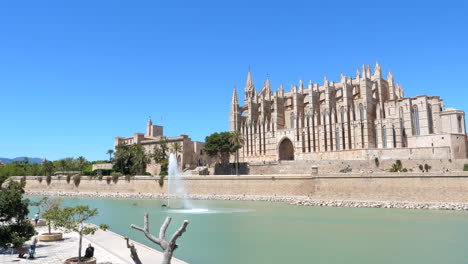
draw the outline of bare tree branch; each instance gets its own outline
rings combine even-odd
[[[176,241],[186,230],[186,228],[189,223],[189,221],[185,219],[182,225],[173,235],[169,243],[169,246],[172,247],[176,245]]]
[[[144,228],[142,228],[132,224],[131,227],[144,233],[147,238],[151,241],[159,245],[164,249],[165,244],[167,244],[168,243],[159,238],[157,238],[150,233],[149,230],[148,219],[148,215],[149,214],[145,213],[144,218]],[[163,245],[164,243],[164,247]]]
[[[125,239],[127,243],[127,248],[129,248],[131,253],[131,255],[130,255],[135,264],[142,264],[141,260],[140,260],[136,249],[133,243],[129,243],[129,238],[127,237],[125,237]]]
[[[171,218],[169,217],[167,217],[165,221],[161,227],[160,229],[159,238],[163,240],[166,240],[166,236],[165,238],[166,231],[171,221]]]
[[[148,215],[146,212],[144,215],[144,228],[142,228],[132,224],[131,228],[138,230],[144,233],[147,238],[151,241],[160,246],[163,250],[163,260],[162,264],[170,264],[172,257],[173,253],[178,247],[176,243],[177,239],[185,232],[189,221],[185,220],[182,225],[173,235],[169,242],[167,241],[165,235],[167,229],[171,221],[171,217],[167,217],[160,229],[159,237],[157,238],[151,234],[150,235],[149,228],[149,224]],[[127,239],[127,246],[132,252],[132,248],[130,248]],[[134,262],[137,264],[142,264],[138,263]],[[136,249],[135,252],[136,255]]]

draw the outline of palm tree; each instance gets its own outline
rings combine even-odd
[[[175,158],[176,158],[177,165],[179,165],[178,162],[178,151],[179,153],[182,149],[182,147],[180,143],[179,142],[175,142],[174,144],[173,142],[172,149],[175,154]]]
[[[230,139],[229,137],[230,144],[232,144],[236,150],[236,175],[240,175],[238,173],[239,155],[239,149],[243,146],[244,142],[244,140],[243,136],[240,132],[240,131],[237,130],[230,133]]]
[[[107,154],[109,154],[109,161],[112,161],[112,155],[114,152],[114,150],[110,149],[107,151]]]
[[[84,168],[87,161],[85,157],[81,156],[77,158],[78,166],[79,170],[82,171],[83,171]]]

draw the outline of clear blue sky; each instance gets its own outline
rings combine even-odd
[[[374,65],[378,59],[385,73],[390,69],[409,97],[421,94],[441,95],[447,106],[467,110],[468,80],[468,1],[410,1],[309,1],[116,1],[62,1],[18,1],[0,1],[0,157],[32,156],[53,159],[82,155],[91,160],[107,158],[106,151],[112,148],[115,136],[129,136],[136,132],[144,132],[148,116],[152,115],[154,123],[164,125],[167,137],[187,133],[194,140],[202,140],[212,132],[228,130],[230,101],[233,85],[241,95],[249,65],[256,86],[259,90],[268,73],[275,91],[282,82],[286,88],[302,79],[321,83],[325,74],[331,80],[338,80],[341,72],[353,76],[362,63]]]

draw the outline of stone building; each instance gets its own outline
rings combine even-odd
[[[421,95],[413,97],[405,97],[402,87],[394,81],[393,75],[389,72],[385,80],[382,76],[381,66],[377,63],[372,73],[370,66],[362,66],[362,70],[357,72],[355,77],[345,77],[342,73],[339,82],[330,81],[325,77],[323,84],[309,82],[307,86],[301,80],[298,85],[292,85],[290,91],[286,92],[282,85],[273,93],[268,77],[259,93],[255,88],[250,71],[248,74],[244,92],[244,104],[240,106],[236,90],[233,91],[230,114],[230,131],[241,131],[246,142],[240,152],[240,160],[246,162],[255,162],[285,160],[331,160],[335,159],[358,160],[375,158],[388,159],[454,159],[467,157],[467,141],[464,111],[444,107],[443,100],[438,96]]]
[[[180,143],[181,149],[177,156],[179,166],[182,170],[189,169],[193,169],[199,166],[205,165],[207,161],[207,157],[203,153],[204,142],[192,141],[191,138],[184,134],[174,137],[167,137],[163,135],[163,127],[161,126],[153,125],[151,118],[149,118],[146,129],[146,133],[134,133],[134,135],[130,137],[115,137],[114,145],[115,147],[121,144],[141,144],[144,148],[147,154],[150,154],[154,152],[154,148],[164,142],[167,143],[169,150],[171,153],[173,144],[177,142]],[[160,174],[160,166],[151,159],[151,163],[147,167],[146,171],[154,175]]]

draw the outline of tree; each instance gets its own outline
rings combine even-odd
[[[146,166],[150,161],[149,157],[146,154],[144,148],[141,144],[132,144],[130,148],[131,153],[132,167],[131,165],[132,175],[136,175],[138,174],[142,175],[146,170]]]
[[[237,130],[232,132],[231,133],[229,140],[232,145],[236,148],[236,175],[240,175],[238,173],[239,155],[239,149],[243,146],[244,142],[244,140],[243,136],[240,132],[240,131]]]
[[[78,157],[76,161],[77,161],[77,165],[79,170],[82,171],[83,171],[83,170],[85,167],[87,163],[87,161],[85,157],[81,156],[79,157]]]
[[[130,145],[118,145],[114,156],[113,165],[114,170],[118,171],[125,175],[131,175],[142,174],[146,171],[146,167],[150,160],[148,156],[145,152],[144,147],[140,144],[134,144]]]
[[[53,162],[45,160],[42,164],[42,171],[45,176],[52,175],[54,170],[54,167]]]
[[[108,155],[109,153],[109,161],[112,161],[112,155],[114,152],[114,150],[113,149],[109,149],[107,152]]]
[[[184,220],[182,226],[177,230],[169,241],[166,238],[166,231],[171,221],[171,217],[167,217],[160,229],[159,237],[153,236],[149,231],[149,224],[148,213],[144,213],[144,227],[142,228],[132,224],[131,228],[138,230],[144,233],[147,238],[154,243],[160,246],[163,250],[163,259],[162,264],[170,264],[174,251],[179,247],[176,243],[177,239],[184,233],[189,222],[188,220]],[[133,253],[137,254],[135,250]],[[136,261],[135,264],[139,264]]]
[[[98,215],[98,209],[92,209],[88,206],[83,205],[79,205],[74,207],[66,207],[56,212],[57,214],[55,225],[63,228],[68,232],[77,232],[79,235],[78,260],[79,263],[81,261],[82,241],[82,236],[85,235],[94,234],[98,228],[90,225],[86,224],[87,221],[93,217]],[[106,225],[101,225],[99,228],[105,230],[109,227]]]
[[[208,155],[212,157],[217,156],[219,160],[223,163],[228,163],[229,153],[233,153],[240,147],[235,145],[230,142],[231,134],[230,132],[222,132],[220,133],[214,133],[209,136],[205,137],[205,143],[204,150]]]
[[[155,145],[153,152],[151,156],[155,162],[155,163],[159,163],[161,168],[160,175],[161,176],[163,177],[167,175],[168,171],[168,157],[167,153],[169,148],[168,149],[168,144],[167,140],[163,140],[157,145]]]
[[[182,147],[180,143],[179,142],[175,142],[174,144],[173,142],[172,148],[173,152],[174,152],[177,164],[179,167],[178,160],[178,154],[182,149]]]
[[[57,227],[57,222],[59,221],[60,217],[60,206],[62,202],[62,200],[58,199],[50,199],[46,197],[42,200],[42,205],[44,209],[44,212],[42,216],[47,222],[48,226],[48,234],[51,234],[51,229],[53,225],[54,229],[58,228]]]
[[[35,234],[34,228],[27,219],[29,200],[21,198],[24,193],[23,185],[11,180],[5,188],[0,185],[0,247],[8,247],[11,243],[15,249],[23,245],[25,241],[29,240]]]

